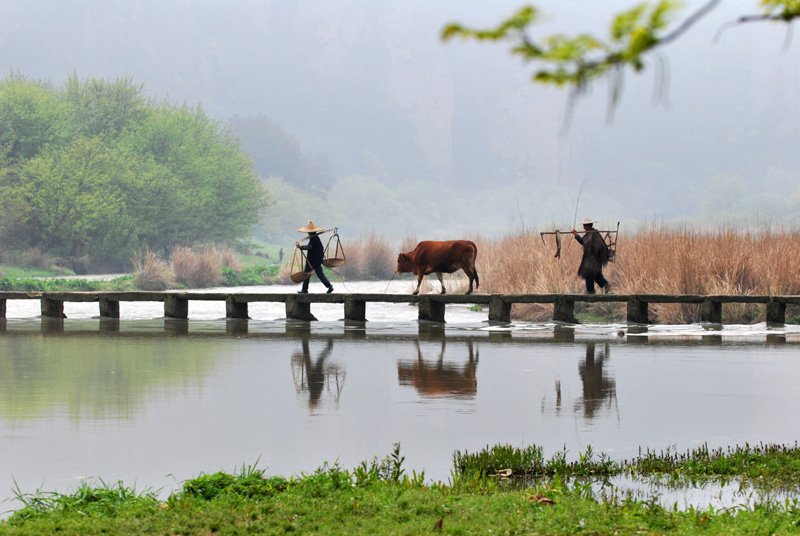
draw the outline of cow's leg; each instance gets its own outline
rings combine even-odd
[[[436,274],[439,280],[442,287],[441,294],[445,294],[446,292],[446,290],[442,275],[442,272],[436,272]]]
[[[422,275],[424,274],[419,274],[418,277],[418,284],[415,290],[412,294],[413,295],[417,295],[419,292],[422,281],[424,276]]]
[[[472,293],[473,289],[473,281],[475,280],[475,276],[474,271],[467,267],[464,267],[463,269],[469,280],[469,286],[468,291],[464,294],[468,295]]]

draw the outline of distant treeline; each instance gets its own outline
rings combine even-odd
[[[146,247],[164,251],[178,245],[224,243],[248,237],[268,199],[262,183],[252,172],[250,160],[233,136],[201,108],[145,97],[144,85],[124,77],[111,81],[93,78],[81,79],[73,73],[60,87],[13,72],[0,81],[0,248],[21,250],[36,247],[56,256],[89,257],[93,264],[108,268],[126,266],[134,253]]]

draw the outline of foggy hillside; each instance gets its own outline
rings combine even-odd
[[[439,33],[448,21],[488,28],[521,6],[522,2],[337,0],[333,1],[266,1],[0,0],[0,66],[58,83],[73,71],[82,77],[134,76],[153,95],[201,105],[221,121],[260,117],[282,131],[304,161],[305,171],[284,179],[305,189],[322,183],[322,195],[334,196],[337,180],[366,176],[380,197],[397,196],[396,209],[380,205],[381,199],[338,197],[343,204],[323,214],[357,230],[373,228],[386,232],[503,232],[519,224],[543,226],[572,223],[581,185],[579,215],[624,222],[699,218],[737,223],[761,221],[795,222],[800,211],[798,133],[800,110],[798,40],[786,42],[785,28],[769,23],[728,29],[715,43],[718,28],[742,14],[756,12],[757,2],[726,2],[677,42],[659,52],[669,69],[667,100],[653,103],[654,71],[652,60],[644,74],[627,74],[622,101],[609,124],[606,88],[600,85],[578,102],[565,134],[566,91],[531,84],[532,69],[509,56],[506,44],[441,43]],[[603,38],[610,18],[632,1],[548,0],[536,4],[550,16],[541,33],[597,31]],[[300,225],[315,215],[314,206],[284,209]],[[415,200],[434,206],[417,219]],[[683,14],[687,15],[704,2],[692,1]],[[432,219],[437,201],[446,209]],[[272,174],[290,175],[276,168]]]

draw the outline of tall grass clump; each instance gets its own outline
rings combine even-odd
[[[23,504],[23,508],[15,512],[10,521],[17,525],[27,520],[45,516],[54,511],[78,513],[83,516],[105,516],[112,517],[124,509],[130,509],[143,506],[147,509],[157,510],[159,501],[154,492],[148,489],[140,492],[133,488],[125,486],[120,481],[113,485],[108,484],[100,480],[99,485],[93,487],[83,480],[75,492],[69,494],[47,493],[38,492],[32,493],[22,493],[15,482],[14,494],[16,499]]]
[[[397,255],[399,252],[391,241],[374,232],[358,238],[348,244],[344,244],[347,262],[336,270],[344,277],[351,280],[388,279],[394,275]]]
[[[134,271],[133,285],[137,288],[143,290],[159,291],[167,289],[170,285],[171,279],[171,273],[168,263],[156,252],[148,248],[144,252],[137,253],[132,260]]]
[[[505,444],[487,447],[475,453],[455,451],[453,455],[454,475],[458,481],[469,481],[491,477],[517,478],[570,477],[581,477],[602,478],[611,476],[621,471],[605,453],[596,456],[591,445],[573,461],[567,461],[567,450],[558,451],[549,459],[545,458],[543,448],[535,445],[520,448]]]
[[[206,247],[198,250],[186,247],[175,247],[172,252],[170,262],[174,278],[176,282],[190,288],[205,288],[219,286],[225,279],[222,271],[224,258],[231,262],[231,253],[225,253],[223,257],[223,251],[212,247]]]

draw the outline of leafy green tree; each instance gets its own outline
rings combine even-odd
[[[97,137],[107,140],[115,138],[126,128],[141,122],[149,113],[148,101],[144,93],[144,84],[134,82],[131,77],[120,77],[113,81],[91,77],[84,80],[79,79],[77,73],[73,73],[67,79],[64,85],[63,94],[71,113],[72,128],[80,135],[88,137]]]
[[[66,255],[79,256],[90,252],[104,242],[110,243],[113,249],[121,249],[136,236],[117,182],[117,174],[120,170],[117,160],[108,148],[98,139],[79,138],[65,148],[48,148],[40,155],[26,163],[22,171],[25,182],[24,191],[37,230],[39,242],[47,249]]]
[[[138,213],[149,214],[149,231],[142,236],[151,247],[167,248],[173,245],[189,245],[199,242],[226,242],[247,235],[268,200],[262,186],[252,172],[248,158],[241,150],[235,138],[207,115],[201,107],[178,106],[165,102],[122,141],[127,151],[140,156],[145,162],[140,164],[146,172],[130,186],[136,193]]]
[[[68,111],[50,86],[42,82],[29,80],[17,73],[12,73],[0,82],[0,150],[7,158],[5,164],[11,166],[38,155],[46,145],[64,143],[68,136]]]
[[[157,102],[145,98],[143,86],[129,78],[80,80],[74,73],[60,89],[13,73],[0,82],[0,246],[14,248],[39,247],[55,255],[90,256],[94,262],[120,267],[128,263],[133,253],[144,246],[165,250],[177,245],[230,242],[247,237],[268,201],[261,181],[252,172],[250,160],[230,133],[198,107],[179,106],[167,101]]]

